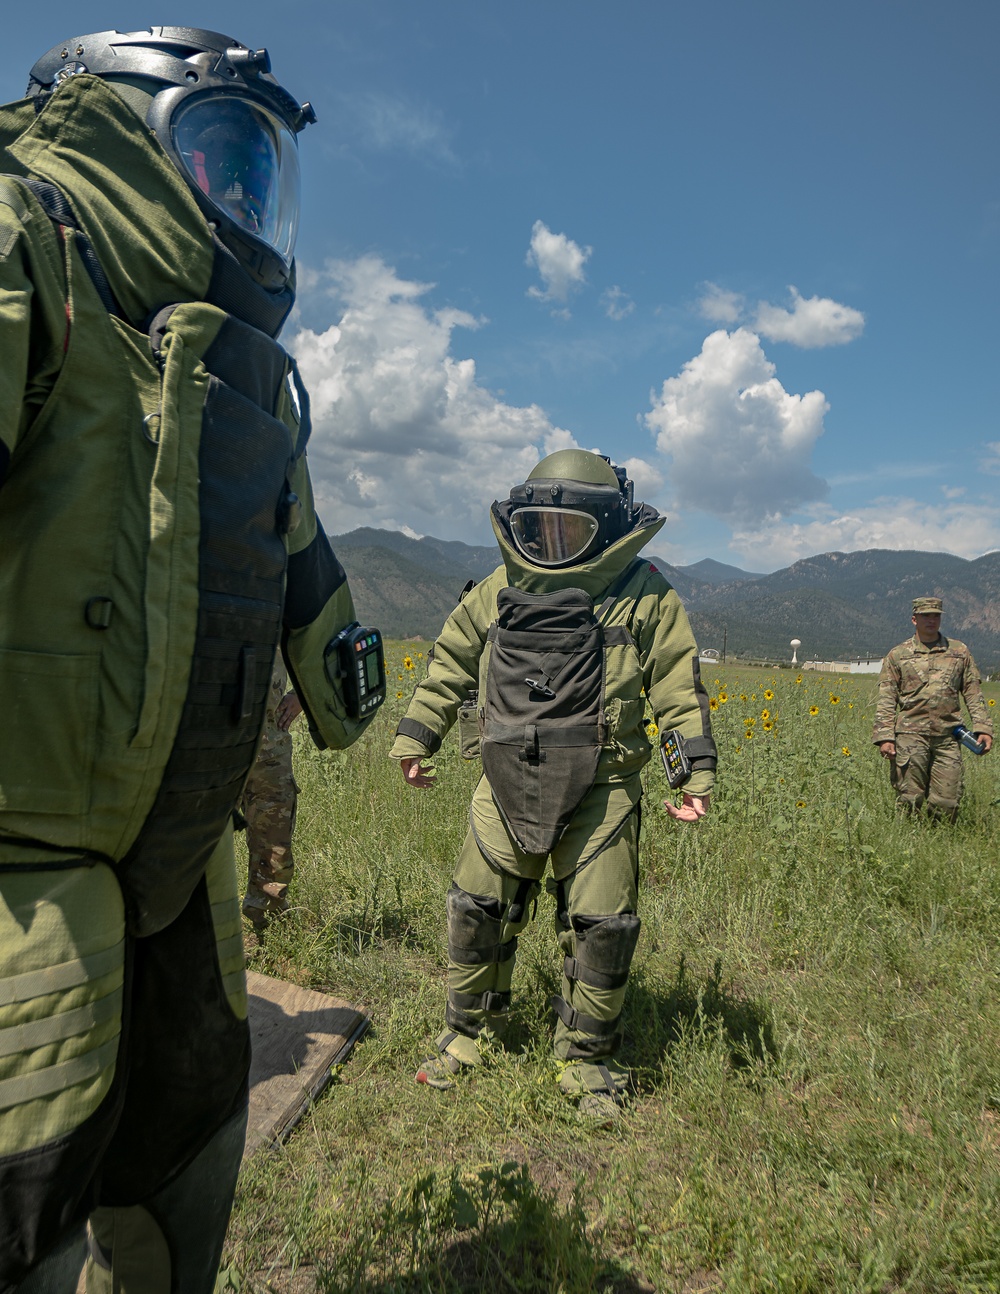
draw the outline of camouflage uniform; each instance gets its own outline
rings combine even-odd
[[[241,811],[246,821],[246,837],[249,856],[248,883],[242,911],[258,927],[264,926],[269,916],[288,910],[286,893],[293,874],[292,837],[294,832],[298,789],[292,773],[292,736],[277,725],[277,709],[287,690],[289,676],[279,653],[274,666],[263,734],[257,757],[244,788]]]
[[[897,752],[890,762],[890,778],[900,809],[913,813],[926,803],[931,816],[955,819],[962,791],[961,746],[952,735],[954,727],[962,722],[961,697],[965,700],[973,732],[992,736],[992,725],[981,689],[979,673],[967,645],[940,634],[937,643],[925,644],[916,636],[892,649],[884,660],[879,683],[879,694],[872,740],[877,745],[894,741]]]

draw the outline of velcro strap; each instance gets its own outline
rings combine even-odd
[[[578,981],[594,987],[605,989],[617,989],[625,986],[628,979],[628,971],[614,974],[605,973],[588,966],[574,957],[566,956],[564,964],[564,976],[571,981]]]
[[[435,754],[442,744],[442,739],[431,729],[418,721],[404,717],[399,722],[396,729],[396,735],[411,737],[425,746],[430,754]]]
[[[717,749],[716,744],[712,738],[703,736],[699,737],[684,738],[684,750],[690,760],[706,758],[717,759]]]
[[[482,1010],[490,1012],[508,1011],[511,1001],[511,994],[510,990],[501,992],[487,991],[479,994],[462,993],[449,988],[448,995],[449,1001],[461,1011]]]
[[[518,938],[514,937],[506,943],[498,945],[493,945],[483,948],[473,948],[457,946],[449,941],[449,958],[454,964],[466,966],[499,963],[505,962],[515,956]]]
[[[620,625],[602,628],[605,646],[635,646],[635,641],[632,635],[625,626]]]
[[[611,1020],[600,1019],[579,1011],[571,1006],[560,996],[554,996],[551,1000],[550,1007],[569,1029],[595,1035],[605,1035],[614,1033],[619,1023],[620,1015]]]

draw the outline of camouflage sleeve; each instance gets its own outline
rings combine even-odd
[[[687,615],[676,593],[658,573],[645,587],[639,599],[633,623],[636,635],[646,694],[661,734],[676,729],[687,739],[700,739],[699,745],[711,740],[709,699],[700,678],[697,648]],[[715,777],[714,742],[711,754],[700,758],[683,790],[693,795],[707,795],[713,788]]]
[[[984,734],[993,735],[993,726],[989,714],[986,701],[982,692],[980,676],[971,652],[966,655],[961,689],[970,718],[970,726],[975,735]]]
[[[478,686],[479,664],[486,642],[489,625],[495,613],[496,578],[492,577],[476,586],[453,610],[436,641],[427,674],[416,689],[404,717],[399,724],[390,757],[398,759],[435,752],[456,720],[459,708],[469,692]]]
[[[894,651],[890,651],[885,658],[880,672],[875,722],[873,726],[872,741],[876,745],[895,740],[895,720],[901,675]]]

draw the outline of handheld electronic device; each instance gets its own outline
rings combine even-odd
[[[684,748],[684,741],[677,729],[668,732],[664,738],[660,748],[662,760],[670,788],[675,789],[688,779],[691,773],[691,762]]]
[[[338,633],[328,644],[324,656],[327,670],[331,677],[342,682],[345,702],[349,716],[354,719],[365,719],[371,716],[386,698],[386,679],[382,638],[379,629],[363,628],[355,621]]]

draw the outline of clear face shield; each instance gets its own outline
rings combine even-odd
[[[264,108],[242,96],[211,94],[190,99],[179,109],[171,127],[174,148],[196,186],[230,220],[271,247],[288,266],[292,261],[299,217],[299,164],[296,137],[278,118]]]
[[[593,515],[575,509],[544,506],[519,508],[512,513],[510,520],[511,531],[517,547],[531,563],[545,567],[558,567],[572,564],[584,555],[592,545],[599,531],[599,524]]]

